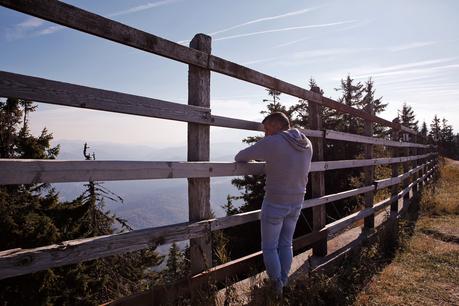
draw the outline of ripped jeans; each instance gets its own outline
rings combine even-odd
[[[261,212],[261,246],[263,253],[263,259],[269,278],[278,286],[287,286],[288,275],[291,265],[293,256],[292,243],[293,236],[297,221],[301,212],[303,202],[299,203],[285,204],[278,204],[263,200]]]

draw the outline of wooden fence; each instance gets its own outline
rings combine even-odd
[[[46,103],[157,118],[188,122],[188,156],[185,162],[132,161],[80,161],[0,159],[0,185],[20,184],[122,180],[188,178],[189,222],[130,231],[125,233],[66,241],[57,244],[31,249],[13,249],[0,252],[0,279],[27,274],[46,269],[139,250],[178,241],[190,240],[192,279],[197,281],[211,277],[215,280],[221,280],[247,268],[259,252],[213,268],[210,238],[211,232],[259,220],[260,210],[219,218],[210,219],[210,177],[264,174],[264,163],[209,162],[209,128],[215,126],[256,131],[264,130],[261,123],[213,115],[210,106],[210,72],[217,72],[309,101],[311,127],[301,131],[312,139],[315,151],[311,168],[312,198],[304,201],[303,208],[313,208],[313,232],[295,239],[294,247],[298,249],[312,246],[315,257],[327,255],[327,238],[359,220],[364,219],[364,230],[374,228],[374,214],[390,205],[392,213],[397,214],[397,202],[401,197],[407,201],[409,190],[416,190],[436,169],[436,151],[417,132],[401,125],[397,120],[391,121],[375,116],[371,107],[362,110],[353,108],[321,95],[319,90],[308,90],[215,56],[211,54],[211,37],[201,34],[196,35],[187,47],[61,2],[48,0],[0,0],[0,5],[40,18],[189,65],[188,105],[12,73],[0,70],[0,96],[20,98]],[[365,170],[365,186],[333,194],[325,194],[324,171],[361,167]],[[323,129],[320,114],[321,107],[328,107],[361,118],[365,123],[364,136]],[[323,151],[325,140],[338,140],[365,144],[365,159],[325,161]],[[365,194],[365,209],[345,217],[330,224],[326,224],[325,204],[361,194]],[[392,165],[392,177],[374,181],[375,165]],[[391,140],[372,137],[375,123],[392,128]],[[392,158],[373,158],[373,148],[376,144],[392,148]],[[391,197],[374,204],[374,194],[382,188],[391,188]],[[399,164],[403,164],[403,173],[398,174]]]

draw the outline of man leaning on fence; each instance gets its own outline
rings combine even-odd
[[[246,162],[252,160],[266,161],[265,171],[266,175],[265,192],[261,210],[261,233],[263,257],[268,275],[278,294],[282,293],[283,288],[287,285],[288,275],[291,265],[293,256],[292,241],[295,228],[303,203],[313,151],[311,141],[296,128],[290,128],[290,123],[288,117],[279,111],[269,115],[262,121],[265,132],[265,137],[253,145],[240,151],[235,157],[236,162]]]

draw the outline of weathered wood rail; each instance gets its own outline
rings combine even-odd
[[[139,230],[118,234],[67,241],[58,244],[31,249],[13,249],[0,252],[0,280],[51,268],[139,250],[168,243],[191,239],[192,280],[199,282],[211,277],[215,280],[222,280],[246,269],[262,252],[256,253],[212,268],[210,237],[211,232],[259,220],[260,210],[219,218],[209,219],[210,177],[264,174],[264,163],[209,162],[209,129],[213,126],[258,131],[263,131],[262,123],[214,115],[211,111],[210,90],[210,73],[215,72],[285,93],[308,101],[312,120],[310,128],[301,130],[313,140],[315,159],[311,168],[313,198],[304,201],[303,208],[313,208],[313,232],[295,239],[294,249],[313,247],[315,256],[327,255],[327,238],[361,219],[365,219],[364,231],[374,227],[373,215],[390,204],[392,212],[397,213],[396,202],[423,183],[432,176],[437,166],[437,154],[432,146],[415,131],[401,125],[397,120],[389,121],[374,115],[373,109],[356,109],[320,95],[320,91],[308,90],[254,70],[212,55],[210,37],[198,33],[187,48],[178,44],[62,2],[47,0],[0,0],[0,5],[65,26],[189,65],[189,94],[188,105],[72,84],[9,72],[0,71],[0,96],[19,98],[59,105],[188,122],[188,157],[186,162],[140,161],[77,161],[0,159],[0,185],[69,182],[123,180],[188,178],[189,208],[189,222]],[[322,107],[328,107],[361,118],[365,123],[365,136],[322,129],[319,113]],[[325,194],[324,171],[361,167],[365,170],[365,186],[333,194]],[[365,159],[351,160],[325,161],[323,155],[324,140],[337,140],[365,144]],[[327,225],[325,219],[325,204],[361,194],[366,196],[364,209]],[[374,181],[374,168],[378,165],[392,165],[392,177]],[[373,127],[376,123],[392,129],[391,140],[373,137]],[[376,145],[392,148],[392,158],[373,158],[373,150]],[[385,188],[391,188],[391,196],[378,203],[373,203],[375,192]],[[403,174],[398,174],[399,164],[403,164]],[[412,135],[410,143],[407,135]]]

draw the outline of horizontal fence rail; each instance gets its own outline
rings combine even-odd
[[[0,185],[47,183],[73,182],[130,180],[185,178],[210,177],[233,176],[264,174],[264,162],[237,163],[233,162],[171,162],[149,161],[101,161],[95,160],[81,161],[42,160],[22,159],[0,159]],[[426,158],[435,153],[424,154],[424,155],[390,158],[378,158],[367,160],[345,160],[312,162],[310,172],[316,172],[374,165],[384,165],[417,160]]]
[[[212,115],[210,108],[188,105],[112,91],[39,78],[2,71],[0,71],[0,96],[13,97],[46,103],[67,106],[134,115],[203,124],[214,126],[250,130],[263,131],[263,125],[257,122]],[[308,137],[321,137],[325,139],[398,147],[409,147],[428,148],[431,146],[414,143],[394,141],[386,139],[328,130],[319,131],[315,130],[300,129]]]
[[[95,259],[113,255],[118,255],[160,245],[204,236],[212,231],[219,230],[259,220],[260,216],[260,210],[219,218],[190,223],[190,222],[159,227],[132,231],[124,233],[67,241],[53,245],[31,249],[13,249],[0,252],[0,279],[31,273],[46,269]],[[433,171],[436,166],[432,168],[402,191],[396,197],[392,197],[377,204],[373,207],[366,209],[327,225],[322,231],[329,233],[334,233],[362,218],[383,208],[406,194],[407,190],[411,189],[414,185],[424,180]],[[307,200],[303,203],[303,208],[321,205],[367,192],[375,189],[377,185],[371,185],[314,199]],[[407,178],[416,172],[410,171],[408,175],[402,174],[400,178]],[[429,162],[421,166],[428,166],[433,162]],[[397,184],[394,180],[391,184]]]
[[[390,197],[383,200],[375,204],[373,207],[362,210],[347,216],[332,223],[329,224],[324,228],[330,236],[331,235],[343,230],[357,221],[362,219],[374,213],[383,209],[392,203],[402,198],[412,189],[414,185],[419,183],[426,179],[431,173],[435,170],[436,166],[434,166],[421,177],[417,179],[401,191],[395,196]]]
[[[0,71],[0,96],[19,98],[52,104],[106,111],[127,114],[160,118],[197,123],[207,123],[210,119],[210,109],[201,107],[170,102],[128,94],[94,88],[22,75]]]
[[[0,0],[0,5],[43,19],[90,34],[148,52],[191,65],[203,68],[245,81],[275,90],[328,107],[377,123],[417,136],[418,132],[403,126],[399,123],[395,123],[325,97],[321,95],[257,71],[198,50],[186,47],[168,40],[109,19],[62,2],[49,0]]]

